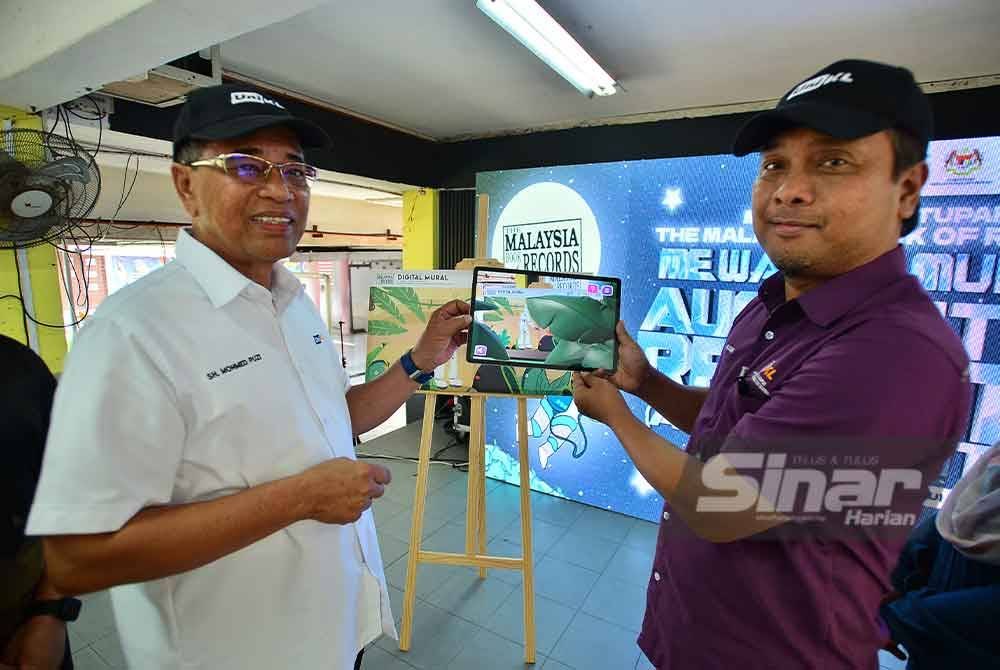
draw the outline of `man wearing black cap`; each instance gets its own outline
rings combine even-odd
[[[889,575],[932,480],[965,431],[972,396],[962,344],[908,269],[898,239],[916,226],[920,190],[928,174],[924,156],[931,133],[931,108],[908,70],[866,61],[846,60],[834,64],[793,87],[773,110],[752,117],[736,137],[735,154],[761,151],[752,205],[755,236],[778,269],[734,322],[709,389],[683,387],[658,372],[619,323],[620,367],[614,375],[576,375],[574,395],[580,411],[611,426],[644,478],[666,498],[639,644],[656,668],[877,668],[876,652],[887,640],[877,623],[878,601],[890,590]],[[619,389],[635,394],[691,436],[685,450],[675,449],[631,415]]]
[[[278,262],[293,252],[305,227],[314,168],[305,162],[302,147],[327,144],[324,131],[291,115],[278,100],[265,93],[227,85],[193,92],[175,126],[173,181],[193,226],[179,233],[175,261],[110,296],[76,338],[56,395],[43,472],[28,523],[28,533],[44,536],[50,579],[60,592],[70,595],[110,588],[119,636],[130,667],[152,670],[315,668],[342,670],[360,667],[363,646],[395,630],[370,505],[390,483],[388,469],[356,461],[352,437],[382,423],[465,341],[469,306],[457,301],[436,311],[414,349],[377,381],[351,389],[325,325],[295,277]]]

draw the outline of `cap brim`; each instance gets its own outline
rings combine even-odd
[[[789,129],[797,127],[806,127],[840,139],[848,140],[860,138],[889,128],[891,124],[874,114],[864,111],[810,102],[791,104],[758,114],[745,123],[738,133],[734,142],[733,153],[737,156],[743,156],[763,148],[777,135]]]
[[[189,135],[190,139],[211,141],[229,139],[247,135],[264,128],[280,126],[289,128],[296,134],[303,148],[314,149],[330,148],[332,143],[326,132],[317,125],[309,121],[292,117],[282,118],[271,115],[257,115],[242,117],[199,129],[196,133]]]

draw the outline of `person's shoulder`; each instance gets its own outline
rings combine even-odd
[[[191,296],[196,294],[196,283],[188,271],[179,263],[172,261],[141,278],[123,287],[107,297],[94,312],[89,321],[98,322],[113,323],[126,330],[130,330],[155,323],[167,312],[181,302],[188,302]]]
[[[968,371],[969,359],[959,336],[946,320],[938,307],[920,286],[915,277],[908,277],[893,288],[891,299],[880,303],[875,309],[866,310],[864,316],[853,329],[857,335],[877,338],[883,342],[886,356],[914,359],[914,364],[927,368],[937,359],[944,362],[962,376]]]

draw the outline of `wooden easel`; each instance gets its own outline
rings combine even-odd
[[[522,545],[522,556],[518,558],[486,555],[485,466],[485,399],[491,395],[477,392],[428,391],[420,393],[426,396],[418,460],[417,480],[408,554],[407,575],[399,647],[403,651],[408,651],[411,645],[416,589],[416,571],[419,563],[479,567],[479,579],[485,579],[488,568],[521,570],[523,578],[525,661],[534,665],[536,655],[532,536],[528,447],[527,399],[543,397],[531,395],[494,395],[494,397],[516,398],[517,402]],[[470,397],[471,403],[465,553],[430,552],[421,550],[424,512],[426,501],[436,400],[437,395]],[[478,265],[500,267],[502,263],[486,256],[486,245],[489,198],[481,193],[477,198],[476,258],[464,259],[456,266],[456,270],[470,269]]]
[[[471,392],[460,393],[427,391],[421,393],[426,396],[419,452],[415,498],[410,536],[406,582],[399,648],[404,652],[410,649],[416,592],[416,571],[419,563],[479,567],[479,579],[485,579],[488,567],[521,570],[523,578],[525,661],[535,663],[536,650],[534,608],[532,531],[531,523],[527,417],[527,399],[541,397],[524,395],[493,397],[517,398],[522,556],[518,558],[486,555],[485,464],[485,401],[491,394]],[[470,397],[471,403],[465,553],[453,553],[425,551],[421,549],[424,513],[426,500],[435,409],[437,395]]]

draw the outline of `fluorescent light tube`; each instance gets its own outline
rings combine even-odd
[[[583,94],[605,96],[615,94],[615,80],[534,0],[477,0],[477,6],[494,21],[568,81]]]

